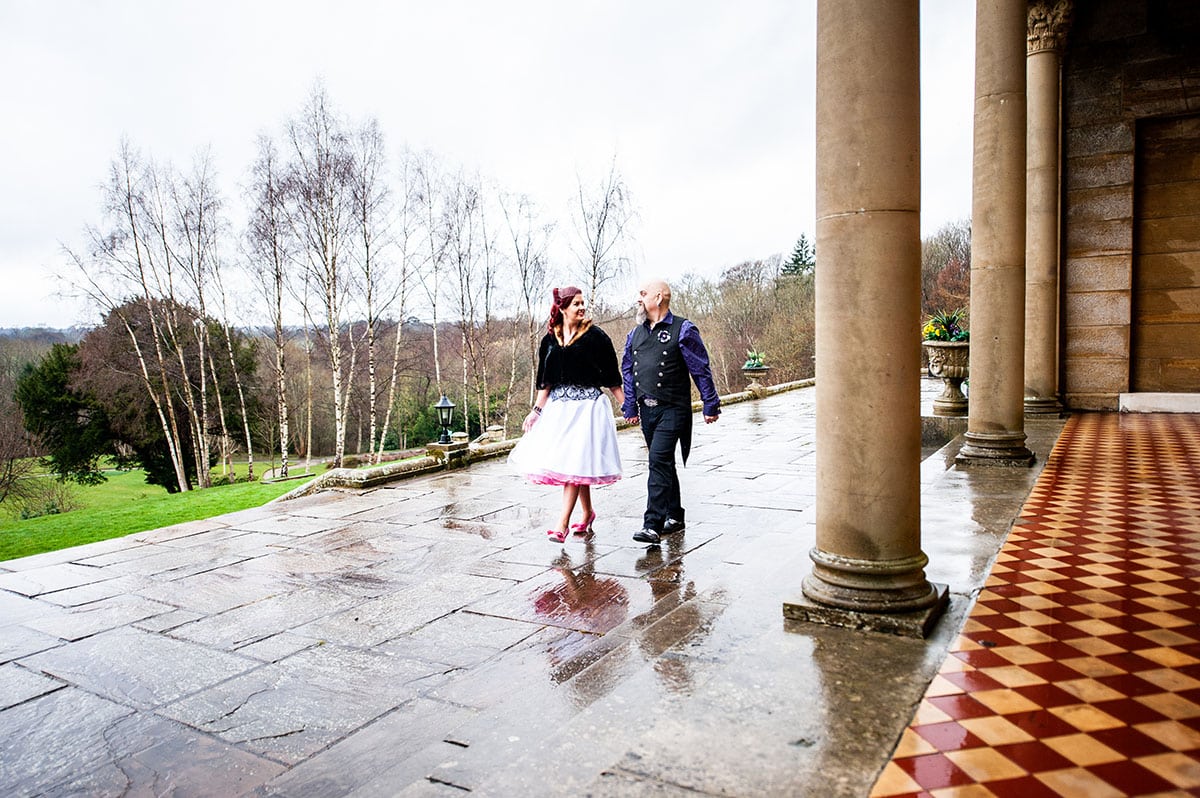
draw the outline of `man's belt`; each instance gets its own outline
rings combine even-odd
[[[639,403],[647,407],[655,407],[660,404],[659,400],[653,397],[649,396],[643,396],[639,398]]]

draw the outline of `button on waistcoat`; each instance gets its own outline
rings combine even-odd
[[[691,396],[689,376],[678,342],[684,319],[675,315],[670,325],[660,324],[650,331],[644,323],[634,329],[631,346],[636,397],[649,396],[667,404],[681,406],[690,406]]]

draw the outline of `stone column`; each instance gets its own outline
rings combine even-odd
[[[786,616],[860,627],[873,624],[852,619],[855,614],[919,614],[938,604],[942,594],[926,580],[920,541],[919,463],[920,459],[920,154],[919,17],[917,0],[819,0],[817,16],[816,179],[816,242],[820,256],[816,270],[816,462],[817,466],[816,545],[810,554],[815,566],[802,585],[805,598],[784,606]]]
[[[1030,466],[1035,458],[1025,444],[1023,405],[1024,370],[1026,102],[1026,0],[978,0],[976,20],[975,109],[974,115],[969,406],[966,440],[956,459],[959,465],[991,465]]]
[[[1069,0],[1037,0],[1029,4],[1027,35],[1027,212],[1026,216],[1025,381],[1024,411],[1029,416],[1060,415],[1063,409],[1058,394],[1058,326],[1060,230],[1060,70],[1063,41],[1069,24],[1071,5]]]

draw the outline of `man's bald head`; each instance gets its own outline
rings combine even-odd
[[[650,278],[643,282],[639,289],[638,295],[639,321],[643,313],[652,323],[656,323],[664,317],[668,311],[671,295],[669,286],[665,281],[658,278]]]
[[[671,290],[669,284],[665,281],[659,278],[649,278],[643,282],[639,292],[641,296],[653,296],[660,293],[664,303],[669,303],[671,295]]]

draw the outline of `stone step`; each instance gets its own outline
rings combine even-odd
[[[1119,395],[1119,410],[1123,413],[1200,413],[1200,393],[1164,392],[1142,392],[1138,393],[1123,393]]]

